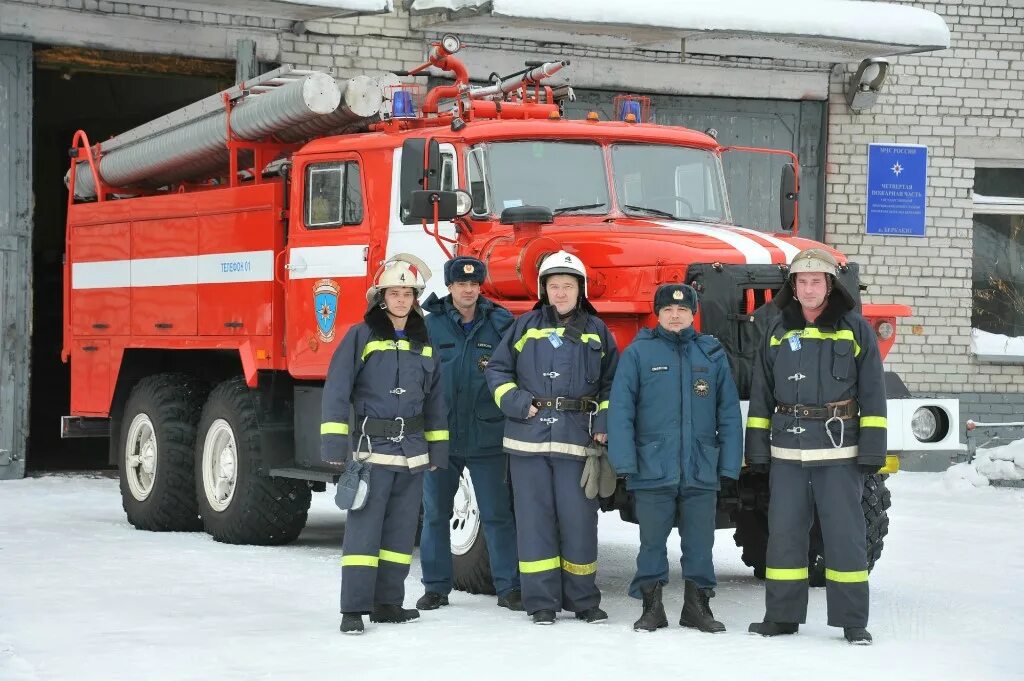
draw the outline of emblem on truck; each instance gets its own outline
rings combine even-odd
[[[331,342],[335,336],[335,327],[337,316],[338,297],[340,290],[339,286],[331,279],[322,279],[315,282],[313,294],[318,336],[322,342]]]

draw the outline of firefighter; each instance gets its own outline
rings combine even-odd
[[[579,258],[562,250],[543,259],[538,275],[538,302],[533,310],[521,316],[506,333],[488,365],[486,375],[496,403],[507,416],[503,444],[509,456],[517,529],[519,562],[524,608],[535,624],[553,624],[558,610],[574,611],[576,618],[591,623],[606,621],[608,615],[599,607],[601,595],[596,585],[598,499],[588,499],[580,485],[587,457],[599,455],[595,443],[606,443],[607,406],[618,353],[612,335],[587,298],[586,270]]]
[[[461,256],[445,262],[444,280],[450,294],[440,299],[432,294],[425,303],[426,322],[432,344],[442,364],[450,436],[448,468],[426,473],[424,484],[424,518],[420,552],[425,593],[416,603],[419,610],[432,610],[449,604],[448,595],[452,589],[452,556],[450,546],[450,526],[455,497],[463,470],[468,468],[479,508],[498,605],[513,610],[523,610],[517,562],[515,524],[506,474],[506,457],[502,450],[503,415],[494,402],[487,387],[484,371],[492,354],[513,321],[511,313],[481,295],[480,290],[486,275],[486,265],[475,257]]]
[[[869,600],[865,521],[861,505],[864,476],[879,471],[886,455],[886,402],[882,363],[874,330],[855,309],[856,302],[838,278],[836,258],[818,247],[801,251],[792,261],[789,277],[774,301],[781,311],[769,325],[754,367],[746,433],[746,460],[752,470],[770,472],[769,534],[766,571],[766,613],[763,622],[750,624],[749,632],[766,636],[795,633],[805,620],[808,600],[808,564],[809,534],[816,507],[823,534],[828,625],[843,628],[846,641],[867,646],[872,640],[867,628]]]
[[[430,275],[429,269],[416,257],[400,253],[386,261],[366,295],[369,306],[362,323],[351,326],[332,358],[324,387],[322,406],[322,459],[339,467],[352,459],[369,463],[368,491],[365,506],[348,512],[343,544],[341,591],[342,633],[362,634],[364,613],[375,623],[403,623],[419,618],[417,609],[404,609],[405,580],[410,568],[422,497],[424,470],[446,467],[448,432],[440,365],[429,342],[424,319],[416,300]]]
[[[709,605],[716,583],[712,555],[720,478],[737,479],[741,468],[743,431],[738,393],[724,348],[714,337],[697,333],[692,326],[698,307],[697,291],[684,284],[664,284],[657,289],[653,304],[658,323],[654,329],[642,329],[622,354],[613,383],[609,414],[609,457],[617,473],[626,476],[626,488],[633,493],[641,543],[637,559],[637,570],[629,589],[630,595],[643,601],[643,613],[633,626],[635,631],[653,631],[668,625],[662,601],[662,588],[670,576],[665,540],[677,524],[681,540],[684,601],[679,624],[711,633],[726,631],[723,624],[715,620]]]

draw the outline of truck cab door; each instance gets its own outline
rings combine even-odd
[[[313,157],[300,162],[295,169],[288,243],[285,259],[286,292],[286,347],[289,371],[295,378],[320,379],[325,376],[334,350],[351,325],[361,321],[366,309],[367,265],[372,219],[367,200],[367,173],[359,154],[349,154],[320,159]]]

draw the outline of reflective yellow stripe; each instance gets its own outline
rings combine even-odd
[[[449,440],[449,430],[435,430],[433,431],[425,431],[424,435],[427,442],[444,441]]]
[[[857,457],[859,453],[857,445],[846,446],[839,448],[801,449],[780,447],[773,445],[771,449],[771,458],[805,462],[832,461],[842,459],[852,459]]]
[[[860,426],[864,427],[887,428],[887,421],[886,417],[870,416],[862,416],[860,419]]]
[[[558,569],[561,564],[561,559],[557,555],[556,557],[533,561],[519,561],[520,572],[524,574],[535,573]]]
[[[412,557],[411,554],[407,554],[381,549],[379,556],[380,560],[399,564],[410,565],[412,561]]]
[[[565,327],[553,328],[527,329],[514,345],[517,352],[521,352],[527,341],[546,339],[553,333],[560,337],[564,336]],[[601,340],[599,335],[590,333],[583,333],[580,338],[582,343],[586,343],[592,340],[601,346]]]
[[[869,574],[868,570],[854,571],[839,571],[826,568],[825,573],[826,580],[842,583],[853,583],[868,582]]]
[[[598,406],[598,411],[604,410],[609,408],[609,402],[610,401],[606,400],[605,401],[601,401]]]
[[[804,329],[799,329],[787,331],[780,339],[772,335],[770,342],[770,346],[780,345],[784,341],[793,336],[797,336],[803,339],[826,340],[850,340],[854,346],[854,355],[859,356],[861,349],[855,338],[852,330],[840,330],[833,332],[823,332],[815,327],[807,327]]]
[[[546,454],[549,453],[558,453],[571,455],[580,457],[595,456],[596,450],[590,447],[570,443],[556,442],[545,442],[537,443],[518,440],[507,437],[503,437],[503,447],[521,452]]]
[[[377,567],[379,563],[379,556],[359,555],[343,555],[341,559],[341,564],[343,567],[350,566],[354,566]]]
[[[769,418],[753,417],[748,417],[747,422],[747,428],[762,429],[770,429],[771,421]]]
[[[396,350],[405,351],[411,351],[411,346],[409,341],[405,340],[378,340],[367,343],[360,358],[365,361],[367,356],[376,351]],[[421,356],[432,357],[432,346],[423,346],[420,351]]]
[[[331,434],[336,435],[349,435],[349,426],[347,423],[327,422],[321,423],[321,429],[320,431],[321,435]]]
[[[508,391],[513,389],[517,387],[517,384],[513,382],[509,382],[501,385],[495,390],[494,394],[495,402],[500,409],[501,403],[501,399]]]
[[[578,564],[562,559],[561,566],[564,571],[577,575],[587,575],[596,573],[597,569],[597,561],[587,564]]]
[[[766,579],[781,581],[792,581],[808,579],[808,567],[798,568],[774,568],[768,567],[765,572],[766,574]]]

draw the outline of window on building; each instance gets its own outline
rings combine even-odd
[[[973,296],[972,327],[987,332],[1015,337],[1024,335],[1024,168],[976,168],[974,195],[973,264]]]
[[[363,200],[359,164],[354,161],[335,161],[307,166],[306,179],[305,219],[306,226],[312,229],[319,229],[360,224],[363,219]]]

